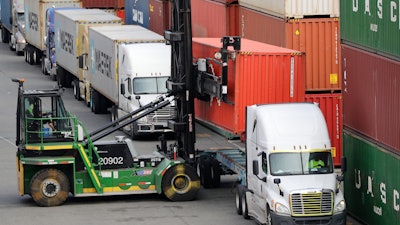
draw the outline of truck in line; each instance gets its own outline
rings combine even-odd
[[[24,49],[26,44],[25,35],[25,21],[24,4],[24,0],[0,0],[1,16],[1,25],[2,43],[9,43],[10,50],[15,51],[17,55],[21,55],[24,53]]]
[[[88,71],[79,67],[79,56],[84,55],[88,55],[89,47],[88,27],[91,26],[114,25],[122,25],[123,23],[122,19],[116,16],[99,9],[69,8],[53,9],[53,38],[54,40],[46,42],[46,50],[52,49],[55,54],[55,63],[50,67],[55,68],[56,73],[54,75],[54,69],[52,74],[61,86],[68,87],[73,86],[75,98],[79,100],[85,100],[86,104],[90,104],[90,81]],[[46,65],[49,65],[51,60],[46,60]]]
[[[81,7],[82,5],[81,0],[41,0],[37,1],[29,0],[24,0],[25,14],[25,27],[26,45],[24,50],[25,60],[28,63],[32,65],[38,65],[43,62],[42,57],[50,57],[46,55],[46,46],[47,34],[48,30],[47,28],[48,24],[47,9],[51,8],[74,7]],[[42,71],[44,66],[42,65]]]
[[[83,54],[79,59],[82,63],[80,67],[88,70],[90,82],[90,96],[86,97],[85,102],[90,102],[90,107],[94,113],[102,113],[111,107],[111,119],[115,120],[149,103],[158,96],[167,94],[166,81],[170,76],[171,70],[171,49],[162,36],[138,25],[123,25],[119,26],[90,26],[88,29],[89,45],[88,54]],[[175,118],[176,112],[173,100],[170,105],[165,107],[131,124],[130,126],[124,127],[124,131],[134,138],[149,134],[158,134],[172,131],[168,126],[167,121]]]
[[[200,179],[203,187],[214,187],[219,185],[220,181],[219,175],[238,173],[238,183],[236,187],[236,211],[246,219],[252,218],[261,224],[346,224],[346,206],[343,193],[340,188],[340,182],[343,181],[343,176],[338,176],[335,172],[327,126],[323,115],[317,104],[311,103],[279,103],[275,104],[255,105],[246,107],[246,143],[245,152],[240,150],[229,150],[205,151],[201,153],[198,167],[200,172]]]

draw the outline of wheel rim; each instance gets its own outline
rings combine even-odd
[[[240,209],[240,198],[239,193],[237,190],[235,197],[236,208],[239,209]]]
[[[177,174],[171,181],[171,185],[177,193],[186,193],[190,188],[190,179],[187,175],[183,174]]]
[[[42,191],[43,195],[50,198],[55,196],[59,193],[60,189],[60,185],[56,180],[52,179],[48,179],[44,181],[42,187]]]

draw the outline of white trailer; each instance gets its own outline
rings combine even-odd
[[[43,55],[46,49],[46,43],[47,29],[46,31],[47,22],[46,11],[50,8],[73,7],[81,7],[82,5],[81,0],[24,0],[25,14],[25,36],[27,44],[24,51],[25,57],[25,61],[32,65],[35,64],[39,64]]]
[[[90,81],[87,71],[79,67],[79,62],[78,57],[82,55],[87,55],[89,47],[88,30],[88,26],[118,25],[122,25],[124,21],[120,18],[103,10],[97,9],[90,9],[76,8],[78,9],[66,10],[55,10],[54,16],[55,34],[55,48],[57,72],[57,79],[60,85],[67,87],[71,85],[71,80],[74,88],[74,95],[77,100],[84,100],[88,105],[90,102]]]
[[[89,71],[91,90],[91,108],[94,113],[100,113],[105,112],[107,108],[111,107],[111,112],[112,119],[116,119],[125,115],[151,102],[159,96],[167,93],[166,84],[166,80],[170,77],[171,69],[171,46],[166,44],[164,37],[143,27],[134,25],[124,25],[122,26],[109,26],[89,27],[89,52],[88,59],[89,63],[87,67]],[[124,128],[126,132],[135,137],[146,134],[172,132],[168,126],[167,121],[175,117],[176,111],[174,106],[170,105],[162,108]]]

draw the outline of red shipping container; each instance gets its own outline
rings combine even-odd
[[[304,97],[306,102],[313,102],[318,103],[327,123],[328,128],[330,137],[332,150],[332,154],[334,158],[334,162],[335,166],[341,166],[342,150],[342,136],[343,120],[342,116],[343,116],[342,112],[343,108],[342,99],[342,93],[334,93],[332,94],[308,94]]]
[[[115,15],[122,19],[123,19],[123,20],[125,24],[125,10],[123,9],[117,9],[115,13]]]
[[[192,27],[192,33],[193,37],[215,37],[232,36],[236,36],[239,34],[238,29],[238,6],[237,1],[227,0],[220,0],[216,1],[206,0],[192,0],[191,3]]]
[[[395,61],[385,57],[371,53],[361,49],[342,44],[343,68],[344,81],[343,86],[343,106],[344,126],[368,137],[384,147],[396,152],[400,155],[400,61]]]
[[[124,8],[124,0],[82,0],[82,7],[85,8],[110,8],[119,9]]]
[[[210,102],[195,100],[195,117],[200,121],[229,138],[234,138],[239,137],[245,130],[245,107],[254,104],[292,102],[304,102],[305,93],[304,84],[305,76],[304,61],[305,57],[301,52],[271,45],[246,39],[241,39],[241,50],[236,52],[236,56],[235,60],[229,60],[228,65],[228,94],[227,99],[228,103],[222,102],[218,102],[214,99]],[[210,58],[222,47],[221,38],[193,38],[193,58]],[[221,66],[214,63],[212,66],[216,76],[220,76]]]
[[[306,91],[330,91],[341,90],[342,76],[341,77],[340,59],[341,55],[340,50],[340,26],[338,18],[316,18],[294,19],[287,20],[262,13],[240,6],[239,11],[240,36],[246,38],[266,43],[296,50],[306,53]]]
[[[171,2],[166,0],[149,0],[149,29],[159,34],[164,36],[164,31],[168,29],[170,29],[171,23]]]

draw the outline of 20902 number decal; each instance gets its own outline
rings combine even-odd
[[[104,158],[100,158],[100,165],[122,165],[123,163],[123,157],[102,157]]]

